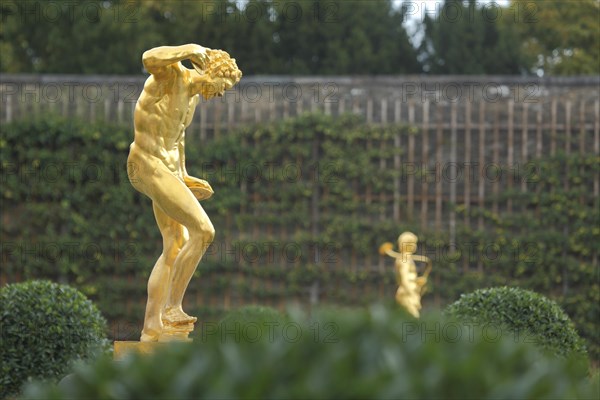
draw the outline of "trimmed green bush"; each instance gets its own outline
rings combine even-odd
[[[162,398],[484,398],[592,398],[599,388],[587,379],[587,367],[577,360],[540,354],[534,346],[519,342],[481,340],[481,334],[470,335],[455,322],[407,319],[398,309],[375,306],[371,309],[335,310],[328,312],[314,312],[309,319],[292,314],[287,323],[272,336],[265,333],[258,341],[247,342],[227,339],[166,346],[150,356],[133,355],[116,363],[106,357],[95,364],[79,367],[70,380],[57,387],[36,384],[28,387],[24,398],[39,399],[92,398],[115,399]]]
[[[41,379],[58,379],[66,374],[72,362],[79,359],[89,359],[105,348],[108,343],[105,336],[106,322],[94,304],[78,291],[68,286],[45,281],[32,281],[18,284],[10,284],[0,289],[0,320],[1,332],[0,351],[1,355],[0,398],[16,394],[24,382],[32,378]]]
[[[568,355],[574,353],[585,354],[585,347],[572,322],[557,303],[541,295],[531,291],[512,287],[498,287],[496,288],[482,289],[466,295],[462,295],[460,299],[446,308],[445,314],[466,322],[480,324],[493,324],[504,333],[516,339],[533,342],[545,349],[560,355]]]

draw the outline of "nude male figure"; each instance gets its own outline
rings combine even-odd
[[[226,52],[204,48],[195,43],[179,46],[162,46],[146,51],[142,57],[145,68],[151,75],[146,81],[134,112],[135,135],[128,158],[128,173],[130,181],[137,190],[151,198],[155,217],[163,239],[163,251],[152,270],[148,283],[148,298],[141,341],[159,341],[165,325],[175,326],[194,323],[197,318],[187,315],[182,308],[182,301],[189,282],[199,262],[215,235],[214,227],[198,201],[210,197],[214,191],[206,181],[188,175],[185,166],[185,129],[190,125],[200,94],[206,99],[221,95],[240,80],[241,74],[234,61]],[[194,70],[184,67],[180,61],[188,59],[193,63]]]

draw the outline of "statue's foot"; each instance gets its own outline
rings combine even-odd
[[[159,341],[160,333],[152,330],[148,330],[144,329],[141,334],[140,341],[141,342],[155,342]]]
[[[195,323],[197,320],[197,318],[192,316],[187,315],[181,308],[176,307],[172,307],[164,310],[162,317],[162,322],[167,325],[182,325]]]

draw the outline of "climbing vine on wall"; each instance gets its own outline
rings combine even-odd
[[[474,289],[504,284],[532,289],[556,299],[573,319],[594,354],[598,354],[599,283],[598,279],[599,205],[589,184],[599,172],[598,156],[560,154],[531,162],[535,167],[525,187],[500,192],[512,199],[512,209],[470,208],[471,220],[482,217],[484,230],[458,225],[456,237],[462,252],[453,247],[444,232],[420,231],[411,220],[393,221],[394,183],[406,172],[394,167],[394,158],[405,153],[393,144],[396,136],[420,135],[417,129],[402,125],[368,126],[353,115],[334,119],[320,115],[305,115],[298,118],[262,125],[248,126],[208,143],[199,144],[192,137],[187,150],[188,173],[209,180],[215,191],[213,198],[202,203],[217,229],[217,237],[200,266],[186,297],[188,308],[205,318],[217,318],[223,308],[249,302],[278,305],[290,300],[309,301],[309,287],[318,282],[320,300],[355,306],[393,297],[395,283],[391,261],[378,257],[377,248],[384,241],[392,241],[403,229],[418,232],[421,252],[433,259],[435,266],[425,303],[445,304]],[[74,285],[95,301],[108,320],[138,324],[142,318],[147,277],[163,246],[147,198],[134,190],[128,182],[125,165],[132,133],[129,127],[69,120],[50,115],[40,119],[19,121],[1,126],[0,150],[2,217],[2,283],[42,277]]]

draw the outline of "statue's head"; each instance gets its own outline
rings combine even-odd
[[[207,54],[209,58],[206,69],[202,70],[198,65],[192,63],[194,67],[199,74],[204,75],[209,78],[201,87],[200,92],[205,99],[209,99],[218,96],[223,96],[225,90],[231,89],[242,78],[242,73],[237,66],[235,59],[230,57],[227,52],[220,50],[207,49]]]
[[[413,254],[416,252],[418,239],[416,235],[410,232],[403,232],[398,238],[398,247],[400,253]]]

